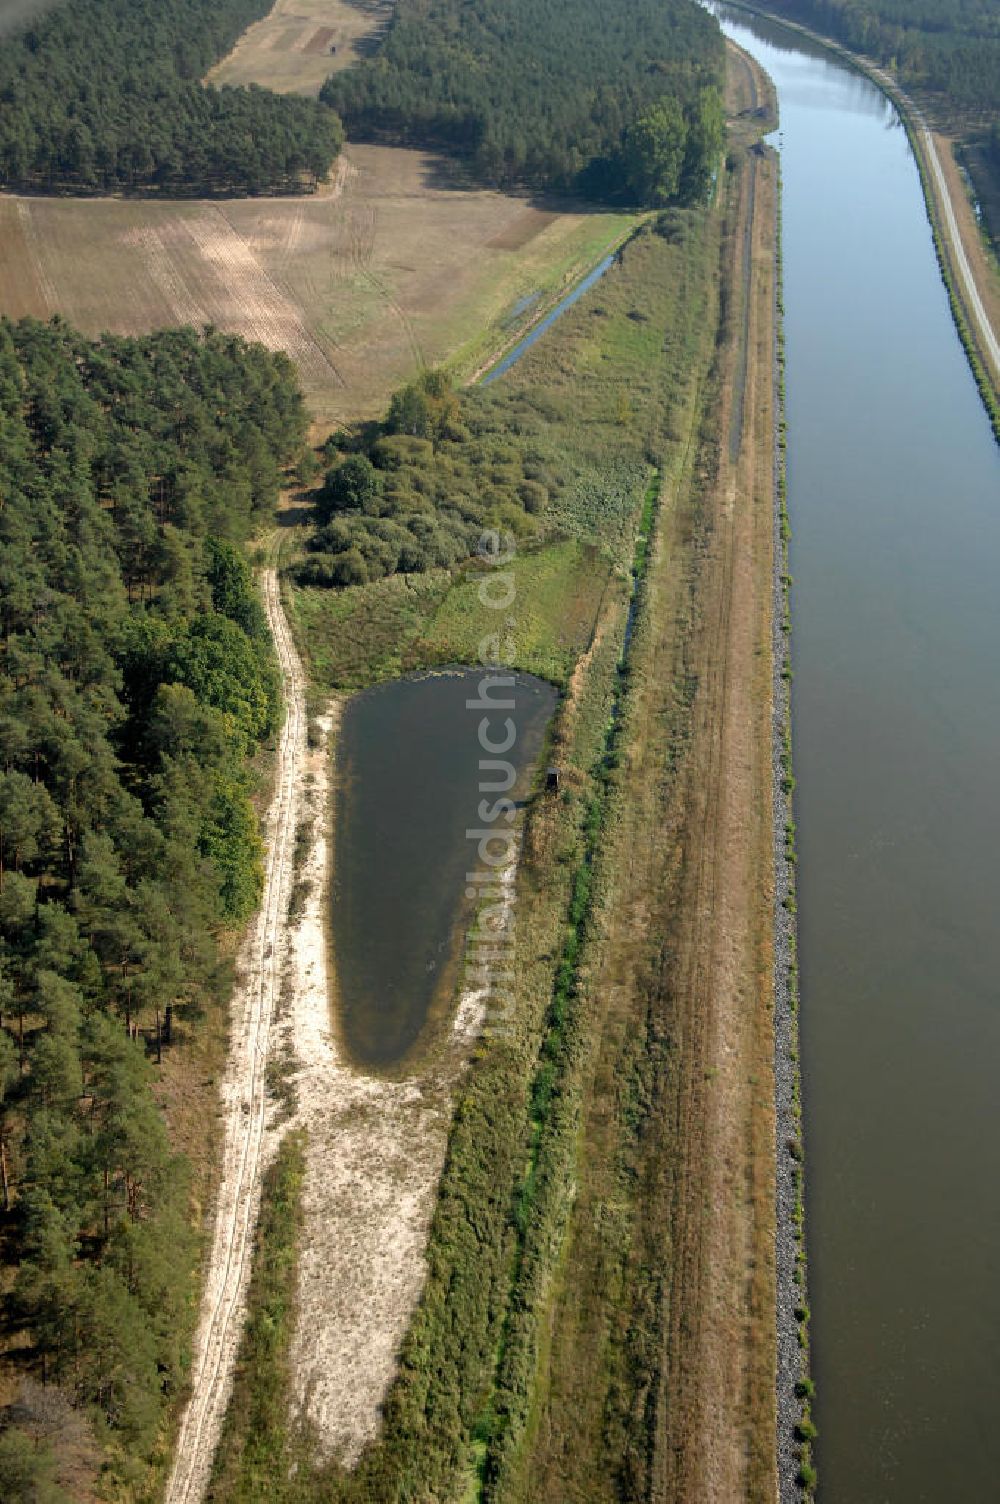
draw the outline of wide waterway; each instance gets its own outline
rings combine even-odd
[[[507,775],[497,768],[498,759],[509,761],[518,777],[508,796],[516,803],[527,795],[557,694],[551,686],[522,673],[506,683],[483,669],[460,669],[404,678],[367,691],[347,703],[337,745],[337,787],[334,842],[332,932],[340,1030],[350,1056],[366,1065],[398,1065],[418,1040],[431,1014],[454,1002],[466,923],[473,909],[466,895],[466,874],[479,869],[478,840],[466,832],[507,828],[505,813],[495,808]],[[496,711],[475,707],[484,675],[495,681],[485,695]],[[486,719],[485,737],[496,750],[484,750],[479,728]],[[489,861],[502,852],[502,842],[487,847]],[[498,702],[514,701],[510,710]]]
[[[831,1504],[956,1504],[1000,1497],[1000,802],[1000,457],[954,329],[936,263],[915,163],[895,111],[870,82],[789,34],[730,11],[724,29],[763,64],[777,85],[781,120],[789,486],[793,542],[793,689],[808,1230],[820,1496]]]

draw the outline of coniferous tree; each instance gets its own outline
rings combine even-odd
[[[289,360],[229,336],[175,329],[141,339],[84,339],[62,322],[0,321],[0,833],[0,1183],[7,1247],[17,1271],[5,1299],[7,1319],[22,1323],[28,1361],[86,1414],[98,1413],[132,1459],[148,1457],[160,1431],[163,1404],[182,1381],[192,1262],[185,1166],[171,1151],[153,1089],[166,1008],[194,1028],[224,975],[217,950],[219,930],[250,913],[260,891],[262,850],[247,760],[279,724],[278,682],[266,622],[241,545],[275,502],[280,474],[301,453],[306,417]],[[21,1441],[0,1437],[0,1497],[57,1499],[45,1462],[24,1473]]]

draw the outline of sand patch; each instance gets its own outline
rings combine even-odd
[[[388,1080],[355,1069],[342,1057],[331,1018],[326,916],[331,841],[327,816],[331,801],[331,749],[338,718],[337,705],[320,721],[321,744],[307,753],[304,776],[313,843],[302,876],[309,890],[301,916],[289,940],[288,1008],[277,1023],[271,1048],[295,1056],[296,1124],[307,1130],[303,1236],[299,1260],[298,1315],[291,1355],[293,1409],[312,1427],[322,1454],[353,1462],[379,1429],[382,1402],[394,1375],[399,1349],[426,1278],[426,1241],[447,1144],[456,1081],[483,1026],[487,992],[473,983],[461,992],[451,1031],[432,1063],[405,1080]],[[505,914],[513,903],[515,867],[504,873]]]

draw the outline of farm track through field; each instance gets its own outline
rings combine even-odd
[[[411,353],[418,369],[423,369],[427,363],[410,319],[402,305],[393,298],[386,283],[369,269],[364,274],[369,284],[398,318],[408,342]]]
[[[174,1464],[165,1495],[166,1504],[197,1504],[205,1494],[231,1388],[233,1368],[242,1332],[262,1174],[268,1156],[266,1072],[271,1024],[279,998],[302,761],[306,751],[304,677],[280,600],[276,569],[268,568],[263,581],[266,610],[279,661],[287,716],[279,740],[274,792],[267,822],[265,882],[260,910],[246,941],[234,1003],[229,1058],[222,1093],[224,1141],[219,1195],[195,1344],[191,1393],[179,1429]]]
[[[37,281],[47,306],[49,316],[58,308],[59,302],[54,283],[46,268],[43,242],[39,236],[31,212],[30,202],[23,199],[17,199],[17,214],[25,244],[29,248]]]
[[[418,369],[422,369],[427,363],[410,318],[405,309],[394,297],[385,279],[373,270],[373,263],[378,231],[378,205],[366,206],[366,212],[360,215],[352,213],[349,222],[349,255],[356,274],[363,279],[377,296],[399,320]]]

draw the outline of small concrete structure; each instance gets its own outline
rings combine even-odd
[[[560,769],[556,766],[552,765],[547,768],[545,787],[546,792],[558,792],[560,785]]]

